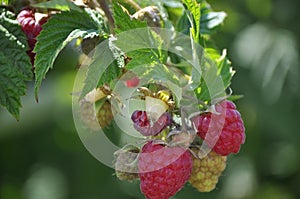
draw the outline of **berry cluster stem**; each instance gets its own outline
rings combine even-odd
[[[142,9],[135,1],[131,0],[119,0],[129,5],[137,11]]]
[[[98,0],[98,1],[106,16],[108,20],[110,31],[113,35],[114,34],[115,22],[113,16],[113,15],[107,2],[107,0]]]

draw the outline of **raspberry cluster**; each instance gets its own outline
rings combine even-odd
[[[35,46],[36,42],[36,38],[40,33],[42,30],[42,25],[46,23],[47,22],[47,18],[45,18],[45,17],[38,21],[36,20],[35,15],[35,11],[31,9],[23,9],[17,16],[17,20],[21,26],[21,27],[27,38],[29,49],[27,52],[27,53],[31,59],[32,64],[33,66],[34,62],[35,53],[33,53],[33,50]]]
[[[224,100],[212,105],[205,110],[185,116],[178,114],[171,95],[165,90],[154,93],[144,88],[139,90],[144,94],[140,99],[145,100],[146,110],[137,110],[132,113],[131,118],[135,130],[145,137],[146,141],[138,153],[133,154],[128,151],[121,153],[116,160],[116,174],[119,179],[130,181],[140,179],[140,189],[147,199],[167,199],[173,196],[184,187],[184,185],[188,182],[200,192],[209,192],[215,189],[219,179],[226,167],[227,156],[232,153],[236,153],[240,150],[241,144],[245,143],[245,129],[241,116],[233,102]],[[206,144],[212,151],[203,151],[200,144]],[[181,122],[177,119],[181,117]]]

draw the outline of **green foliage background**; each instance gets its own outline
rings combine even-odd
[[[300,137],[299,130],[300,92],[298,80],[300,76],[299,69],[299,51],[297,47],[300,40],[300,14],[297,9],[300,5],[297,0],[230,0],[226,1],[212,0],[210,2],[216,11],[223,10],[228,14],[225,25],[221,29],[214,37],[215,41],[223,48],[228,48],[228,54],[238,74],[233,79],[232,86],[236,94],[243,93],[245,97],[237,102],[239,109],[242,114],[246,127],[247,140],[239,154],[230,156],[227,168],[218,185],[217,189],[211,193],[201,195],[188,185],[173,198],[180,199],[186,198],[235,199],[295,199],[300,198],[299,186],[300,182]],[[23,108],[18,122],[4,110],[0,109],[0,198],[7,199],[91,199],[104,198],[121,199],[143,198],[139,191],[138,184],[133,184],[120,182],[113,174],[113,170],[104,166],[91,156],[81,143],[75,129],[72,117],[71,104],[71,95],[74,78],[76,74],[76,52],[68,46],[59,56],[55,64],[56,72],[50,72],[48,77],[41,87],[39,97],[40,101],[37,105],[34,100],[34,87],[30,84],[30,92],[23,99]],[[111,129],[111,135],[115,129]]]

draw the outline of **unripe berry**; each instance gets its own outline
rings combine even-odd
[[[226,167],[226,161],[227,157],[225,156],[221,156],[216,153],[212,150],[207,156],[202,159],[197,158],[193,156],[193,168],[191,176],[189,180],[190,184],[200,192],[209,192],[215,189],[216,185],[218,182],[220,176],[225,169]],[[198,151],[193,151],[196,152]]]

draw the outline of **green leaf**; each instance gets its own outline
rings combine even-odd
[[[203,0],[199,1],[199,2],[201,6],[200,29],[200,33],[210,35],[214,33],[223,23],[227,15],[226,13],[221,11],[217,12],[213,11],[211,7],[206,1]],[[176,28],[177,28],[177,30],[183,33],[188,35],[190,32],[190,27],[192,26],[188,15],[187,14],[183,14],[181,18],[180,18]]]
[[[243,95],[232,95],[227,98],[227,99],[231,101],[236,101],[243,98],[245,96]]]
[[[148,64],[150,65],[154,63],[159,63],[159,61],[157,57],[155,56],[151,50],[152,49],[141,49],[143,50],[133,51],[128,53],[127,56],[131,58],[130,62],[126,65],[126,69],[131,70],[137,67],[141,67]]]
[[[2,5],[9,5],[10,0],[1,0]]]
[[[231,84],[231,80],[235,73],[231,67],[231,63],[228,59],[226,55],[226,51],[224,50],[221,56],[215,49],[211,48],[207,48],[205,51],[205,60],[203,66],[202,64],[203,69],[203,73],[201,78],[199,88],[195,89],[197,94],[198,99],[204,101],[209,101],[216,98],[220,97],[224,97],[226,94],[226,90]]]
[[[194,40],[198,43],[200,39],[200,25],[201,13],[201,9],[200,4],[198,4],[196,0],[183,0],[183,2],[187,8],[188,13],[187,15],[189,19],[191,26],[191,30],[190,30],[192,34]]]
[[[35,63],[35,75],[36,73],[35,90],[36,96],[37,96],[42,80],[44,79],[46,74],[53,66],[53,64],[60,51],[72,40],[78,38],[87,38],[101,35],[102,36],[106,34],[103,30],[105,30],[105,27],[103,27],[104,22],[99,23],[99,22],[94,20],[89,13],[85,12],[80,12],[72,10],[69,12],[64,12],[57,14],[50,18],[48,22],[43,26],[43,29],[37,39],[37,43],[34,52],[36,52]]]
[[[133,51],[127,53],[127,56],[131,58],[131,61],[126,65],[126,69],[131,70],[135,68],[136,67],[140,67],[140,65],[150,65],[154,63],[159,63],[163,64],[166,62],[167,54],[166,52],[162,50],[163,46],[163,41],[159,36],[158,34],[153,31],[152,30],[151,32],[149,28],[149,36],[145,39],[145,48]],[[150,43],[153,48],[148,48]]]
[[[39,3],[38,4],[34,4],[33,7],[42,8],[52,9],[56,9],[62,11],[67,11],[74,10],[80,12],[82,12],[82,9],[77,6],[72,2],[68,0],[51,0],[51,1]]]
[[[227,16],[228,15],[224,12],[210,12],[206,14],[204,14],[201,18],[201,33],[204,34],[210,34],[214,33],[216,29],[222,25],[224,21]]]
[[[103,84],[109,83],[121,75],[122,69],[125,65],[124,60],[124,56],[123,52],[116,48],[112,42],[113,38],[109,38],[102,42],[96,47],[95,52],[91,61],[88,66],[88,70],[86,76],[85,82],[80,98],[82,98],[88,93],[94,89],[94,88],[103,86]]]
[[[25,95],[27,90],[26,81],[31,81],[33,76],[32,71],[31,72],[32,67],[31,63],[26,51],[28,49],[27,40],[19,25],[17,21],[12,19],[13,14],[8,11],[1,9],[0,20],[0,40],[2,51],[0,51],[0,106],[5,107],[18,121],[19,117],[19,110],[21,106],[21,96]]]
[[[158,63],[153,62],[152,64],[140,65],[141,66],[135,68],[133,71],[140,79],[146,79],[150,82],[153,81],[158,82],[156,81],[160,81],[163,83],[170,83],[170,82],[178,86],[183,86],[187,84],[187,80],[181,75],[177,71],[173,70],[165,65]]]
[[[131,31],[119,34],[117,38],[112,37],[98,45],[90,65],[89,65],[84,87],[82,91],[81,97],[85,96],[85,95],[96,87],[100,87],[104,84],[108,84],[120,76],[124,67],[128,70],[135,72],[140,78],[146,77],[150,79],[150,77],[155,76],[156,80],[162,80],[166,78],[179,85],[179,81],[175,74],[167,68],[161,64],[165,62],[166,53],[163,51],[161,46],[164,42],[155,33],[150,31],[152,29],[144,29],[139,31]],[[126,66],[124,62],[125,54],[132,59]],[[130,41],[135,38],[135,43],[128,43],[128,36]],[[151,67],[153,66],[159,66],[157,67]]]
[[[227,15],[226,13],[221,11],[219,12],[214,12],[210,5],[205,0],[201,0],[201,23],[200,21],[201,27],[201,34],[213,34],[223,23]]]
[[[116,31],[118,33],[125,31],[134,29],[147,27],[147,22],[143,21],[139,21],[136,19],[131,18],[122,8],[119,4],[115,2],[113,5],[114,19],[115,19]]]
[[[122,68],[124,68],[125,64],[125,57],[124,53],[113,44],[109,38],[108,47],[110,49],[112,56],[114,59],[113,63],[110,64],[104,72],[101,77],[98,83],[97,87],[100,87],[107,83],[109,83],[120,76],[122,72]],[[101,59],[105,58],[104,57],[103,55]]]

